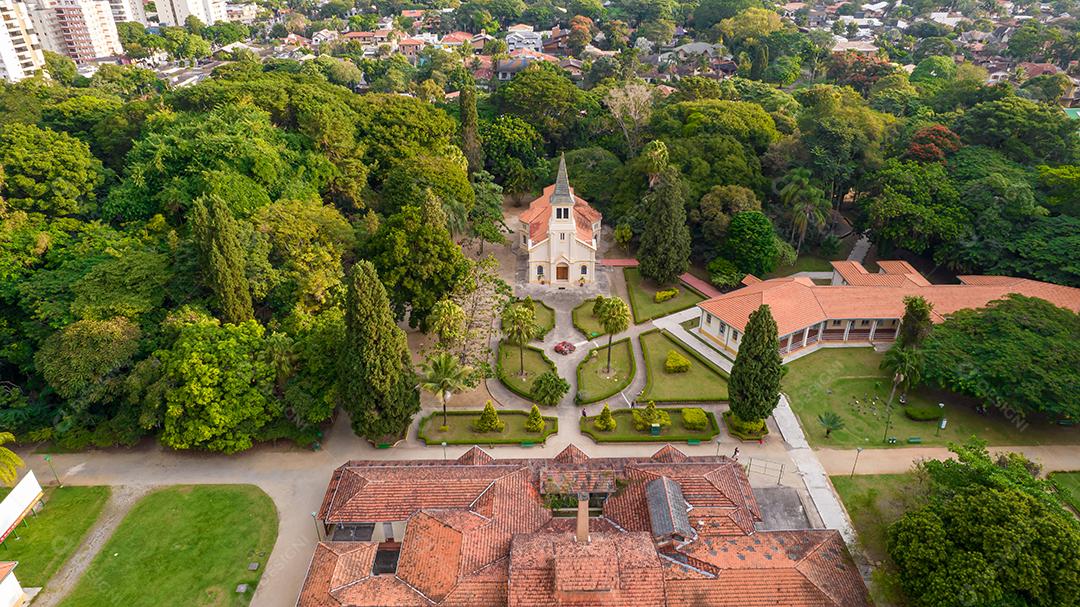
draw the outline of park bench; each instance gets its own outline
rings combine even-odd
[[[908,444],[921,444],[922,442],[922,438],[917,436],[913,436],[908,438],[907,441]]]

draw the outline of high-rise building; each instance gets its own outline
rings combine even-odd
[[[45,49],[66,55],[80,64],[100,58],[123,54],[109,0],[38,0],[38,4],[32,11],[32,17]]]
[[[116,23],[127,22],[137,22],[147,26],[148,22],[142,0],[109,0],[113,18]]]
[[[192,15],[196,17],[206,25],[212,25],[220,21],[228,21],[226,0],[157,0],[155,4],[158,16],[158,21],[164,26],[183,26],[188,16]]]
[[[15,82],[31,76],[45,65],[42,49],[26,4],[20,0],[0,0],[0,78]]]

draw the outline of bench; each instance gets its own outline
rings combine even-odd
[[[915,436],[907,438],[907,443],[910,444],[920,444],[923,442],[922,441],[921,437]]]
[[[701,444],[701,440],[699,439],[687,439],[687,444],[691,446],[699,445]]]
[[[525,448],[529,448],[533,447],[535,443],[531,441],[521,441],[520,446]]]

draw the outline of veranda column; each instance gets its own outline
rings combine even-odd
[[[808,338],[809,331],[809,327],[805,327],[807,328],[804,328],[802,342],[802,347],[806,347]]]
[[[878,326],[879,320],[875,319],[872,324],[871,327],[869,335],[869,341],[873,341],[877,326]]]
[[[854,321],[849,320],[846,325],[843,337],[843,341],[847,343],[849,334],[852,324]]]

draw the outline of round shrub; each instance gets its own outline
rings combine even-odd
[[[943,411],[939,406],[933,404],[917,405],[909,404],[904,407],[904,412],[905,416],[914,421],[936,421],[941,419]]]
[[[670,415],[665,411],[658,409],[653,401],[649,401],[647,405],[644,409],[634,409],[632,412],[635,428],[640,431],[648,431],[654,423],[663,428],[671,425]]]
[[[687,358],[675,350],[669,350],[664,365],[665,371],[669,373],[687,373],[690,369],[691,363]]]
[[[682,408],[683,425],[688,430],[706,430],[709,424],[707,415],[701,407]]]
[[[768,434],[765,420],[746,421],[741,419],[731,411],[727,411],[722,415],[730,433],[737,438],[745,440],[756,440]]]
[[[505,427],[505,423],[500,420],[491,400],[488,400],[482,413],[474,424],[474,430],[477,432],[502,432]]]
[[[606,403],[600,415],[594,420],[593,424],[596,429],[601,431],[608,432],[615,430],[617,423],[610,410],[609,406]]]
[[[679,290],[676,287],[671,289],[657,291],[654,297],[654,303],[662,303],[674,298],[679,294]]]
[[[535,433],[539,433],[543,432],[546,425],[546,422],[542,416],[539,409],[536,405],[533,405],[528,418],[524,426],[526,431]]]

